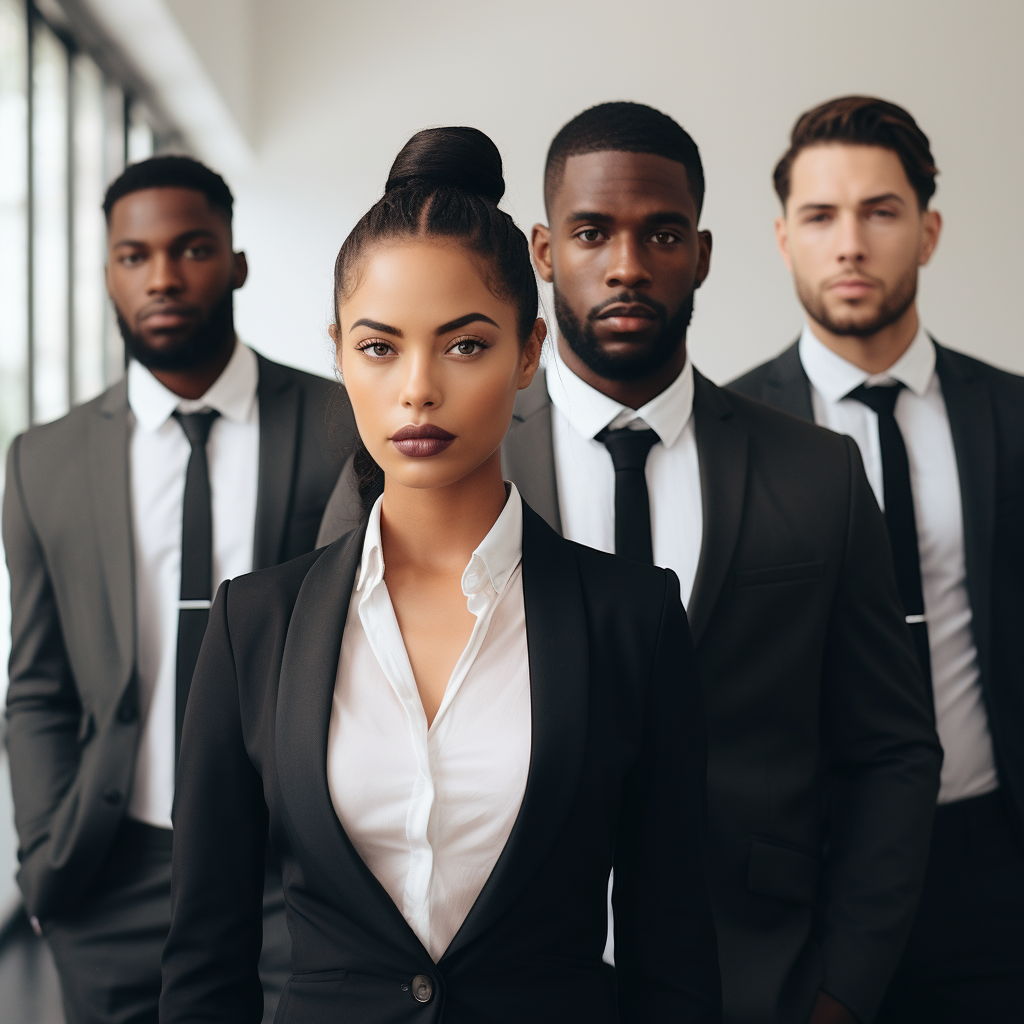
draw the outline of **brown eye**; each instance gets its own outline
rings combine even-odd
[[[601,232],[597,229],[585,229],[577,235],[578,238],[586,242],[595,242],[600,240]]]

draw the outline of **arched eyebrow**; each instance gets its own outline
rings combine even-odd
[[[350,331],[360,326],[364,326],[370,329],[395,336],[400,338],[404,336],[401,330],[386,324],[366,318],[361,318],[351,325]]]
[[[485,322],[500,329],[500,326],[494,320],[482,313],[474,312],[465,315],[440,326],[436,329],[435,334],[439,336],[461,328],[473,322]]]

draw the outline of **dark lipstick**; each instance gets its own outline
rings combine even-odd
[[[429,457],[440,453],[450,446],[457,437],[435,425],[428,424],[407,425],[393,435],[390,440],[401,453],[410,457]]]

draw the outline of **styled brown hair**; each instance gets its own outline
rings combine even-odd
[[[936,190],[935,177],[939,173],[930,149],[929,140],[910,114],[900,106],[874,97],[851,95],[830,100],[802,114],[791,132],[789,148],[777,164],[774,173],[774,186],[784,208],[790,194],[792,165],[801,151],[811,146],[830,143],[875,146],[890,150],[898,156],[923,211]]]

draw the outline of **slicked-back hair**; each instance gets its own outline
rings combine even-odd
[[[585,110],[567,123],[554,137],[547,154],[544,186],[545,204],[549,214],[569,157],[588,153],[612,151],[653,154],[681,163],[687,172],[688,185],[699,215],[704,198],[705,184],[703,168],[698,148],[691,136],[671,117],[647,105],[632,102],[621,101],[600,104]]]
[[[792,129],[789,148],[777,164],[774,173],[774,187],[784,208],[790,195],[792,166],[799,153],[812,146],[834,143],[880,147],[894,152],[900,160],[910,183],[917,196],[920,209],[925,210],[936,189],[935,179],[938,172],[930,147],[929,139],[906,110],[891,102],[869,96],[849,95],[828,101],[802,114]]]
[[[113,205],[124,196],[144,189],[171,187],[191,189],[203,193],[211,207],[225,212],[230,225],[233,211],[233,196],[225,181],[220,175],[193,158],[179,155],[159,155],[130,165],[108,187],[103,204],[104,214],[109,225]]]

